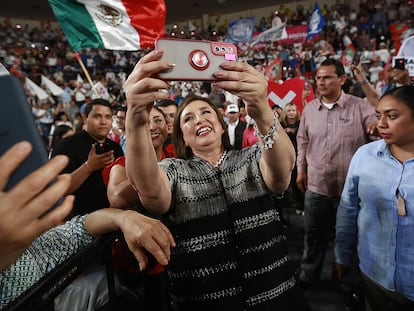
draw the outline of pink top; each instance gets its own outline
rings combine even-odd
[[[298,150],[297,163],[297,167],[298,173],[307,173],[308,183],[308,189],[319,194],[330,196],[340,196],[342,191],[349,164],[352,157],[356,150],[362,145],[368,142],[367,128],[372,122],[377,121],[374,107],[363,99],[342,92],[341,96],[334,106],[330,110],[323,105],[319,99],[315,99],[308,103],[303,110],[300,124],[297,135],[297,146]]]

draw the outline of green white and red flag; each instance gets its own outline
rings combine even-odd
[[[113,50],[124,50],[133,51],[153,47],[156,38],[163,35],[165,30],[165,26],[166,8],[164,0],[49,0],[49,3],[69,43],[74,51],[79,51],[84,48],[101,48]]]

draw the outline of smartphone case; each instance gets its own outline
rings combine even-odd
[[[102,143],[96,142],[95,145],[96,154],[102,154],[111,150],[112,150],[111,146],[110,144],[106,142]]]
[[[360,63],[362,54],[361,51],[356,51],[353,58],[352,63],[352,65],[358,66]]]
[[[8,74],[0,76],[0,90],[1,98],[0,105],[1,109],[0,118],[0,155],[2,155],[11,147],[15,144],[24,140],[29,141],[32,145],[32,150],[30,154],[12,174],[4,190],[8,190],[18,183],[21,179],[35,170],[48,161],[48,157],[45,147],[35,123],[34,117],[27,101],[27,99],[20,81],[15,77]]]
[[[237,48],[234,44],[226,42],[220,42],[197,40],[192,40],[169,38],[158,38],[155,43],[156,49],[160,49],[164,50],[163,60],[176,64],[176,66],[170,70],[159,73],[158,77],[165,80],[176,80],[211,81],[215,80],[213,73],[220,69],[220,64],[226,61],[233,61],[237,60]]]
[[[406,62],[405,58],[395,57],[393,59],[393,68],[399,69],[401,70],[405,70],[406,68]]]

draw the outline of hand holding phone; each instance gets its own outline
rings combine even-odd
[[[22,141],[27,141],[31,144],[32,148],[30,153],[24,160],[11,174],[3,190],[8,191],[20,183],[28,175],[41,167],[48,162],[48,156],[45,145],[41,137],[20,81],[15,77],[10,75],[4,67],[0,63],[0,93],[2,97],[0,104],[1,109],[0,120],[0,155],[2,155],[14,145]],[[56,202],[48,211],[48,212],[62,204],[63,198],[59,198]],[[48,187],[53,185],[56,181],[56,178],[49,183]]]
[[[31,174],[23,178],[10,191],[6,191],[2,188],[7,183],[8,177],[12,175],[15,170],[19,168],[32,151],[32,147],[27,141],[17,143],[5,151],[0,158],[0,165],[2,172],[0,179],[1,190],[0,203],[0,272],[15,261],[32,241],[45,231],[61,222],[63,222],[70,212],[73,205],[74,196],[69,196],[51,212],[53,201],[57,200],[64,195],[70,184],[70,175],[64,175],[58,176],[61,170],[66,166],[68,161],[67,157],[61,156],[56,157],[40,167]],[[58,180],[49,187],[45,187],[55,178]]]
[[[353,58],[352,65],[357,66],[360,64],[361,57],[362,53],[361,51],[356,51]]]
[[[109,143],[106,142],[102,143],[96,142],[95,144],[94,142],[95,148],[96,155],[97,154],[102,154],[111,150],[113,150],[112,149]]]
[[[401,70],[405,70],[405,58],[394,58],[393,61],[394,61],[394,65],[393,68]]]
[[[237,48],[234,44],[226,42],[220,42],[196,40],[190,40],[166,38],[158,38],[155,44],[156,48],[164,50],[163,60],[176,64],[176,66],[170,70],[159,73],[158,77],[165,80],[181,80],[204,81],[211,81],[215,80],[213,73],[220,69],[220,64],[225,61],[233,61],[237,60]]]

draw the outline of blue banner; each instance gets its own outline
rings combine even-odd
[[[311,38],[316,35],[320,33],[323,29],[323,28],[326,24],[326,22],[324,18],[321,10],[317,2],[315,2],[314,8],[313,12],[309,21],[307,33],[307,39]]]
[[[240,42],[248,42],[251,40],[253,33],[255,29],[255,17],[247,17],[249,18],[245,18],[233,21],[228,24],[228,29],[226,37],[226,41],[231,42],[237,43]]]

